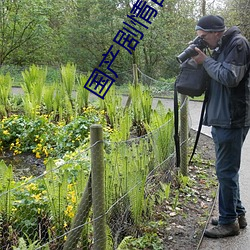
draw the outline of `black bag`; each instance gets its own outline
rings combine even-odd
[[[203,66],[204,65],[199,65],[191,58],[181,64],[180,68],[181,68],[180,72],[176,80],[175,85],[177,92],[181,93],[181,94],[190,96],[192,97],[197,96],[201,96],[205,91],[207,87],[208,75]]]

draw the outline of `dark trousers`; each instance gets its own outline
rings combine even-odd
[[[215,144],[216,162],[216,172],[219,183],[219,224],[229,224],[234,222],[238,216],[245,213],[245,209],[242,204],[240,199],[239,178],[239,173],[241,158],[241,154],[242,146],[248,132],[249,127],[231,129],[227,129],[219,127],[212,127],[212,134],[213,140]]]

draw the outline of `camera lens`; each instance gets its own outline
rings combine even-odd
[[[183,63],[185,61],[189,58],[194,56],[198,54],[195,50],[194,48],[197,46],[195,44],[191,44],[189,47],[184,50],[181,54],[177,56],[177,60],[179,63]]]
[[[199,48],[201,50],[205,49],[208,45],[207,44],[201,37],[197,36],[191,43],[181,54],[176,57],[178,62],[181,63],[182,63],[191,57],[192,57],[199,54],[195,51],[195,47]]]

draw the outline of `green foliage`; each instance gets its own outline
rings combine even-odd
[[[110,149],[112,153],[106,155],[107,163],[105,170],[106,171],[105,175],[106,181],[105,187],[107,207],[109,207],[117,200],[127,194],[129,199],[123,199],[128,204],[124,205],[129,207],[136,225],[138,225],[142,218],[142,213],[145,208],[144,203],[144,192],[148,170],[149,163],[151,159],[150,146],[146,139],[140,139],[140,141],[131,141],[131,145],[127,146],[125,142],[113,143],[110,144]]]
[[[7,150],[13,150],[14,155],[26,152],[33,152],[37,158],[52,156],[58,156],[62,155],[66,152],[75,150],[80,144],[88,141],[89,129],[92,124],[101,122],[101,115],[93,108],[89,107],[83,114],[67,124],[64,122],[57,124],[51,122],[49,116],[40,116],[33,119],[23,116],[17,116],[15,115],[8,118],[5,118],[0,121],[0,148],[2,151]]]
[[[32,58],[31,52],[34,58],[34,51],[38,50],[44,46],[48,41],[45,39],[41,39],[46,37],[49,28],[46,24],[47,19],[44,14],[47,12],[47,5],[42,1],[33,1],[23,0],[21,1],[19,0],[14,3],[9,1],[3,1],[0,3],[0,7],[2,11],[2,15],[0,28],[2,49],[1,48],[0,62],[1,66],[5,61],[11,61],[15,63],[15,64],[19,63],[20,64],[27,60],[28,57]]]
[[[63,228],[64,218],[64,212],[66,209],[67,203],[68,181],[68,177],[65,172],[57,171],[53,170],[57,167],[56,166],[53,160],[50,159],[47,163],[46,166],[46,178],[44,178],[44,184],[46,188],[48,195],[50,210],[52,214],[54,221],[55,219],[57,229],[62,228]]]
[[[164,200],[168,200],[170,196],[171,187],[171,183],[164,183],[160,182],[161,189],[159,189],[158,193],[156,194],[158,194],[160,199],[160,203],[162,203]]]
[[[74,88],[76,79],[76,66],[73,64],[67,63],[67,65],[66,66],[62,66],[61,69],[62,85],[65,90],[67,95],[70,100],[72,100],[72,92]]]
[[[38,67],[34,65],[32,65],[29,69],[22,72],[23,77],[24,81],[21,85],[23,90],[24,90],[24,96],[23,100],[24,104],[24,110],[27,116],[34,118],[37,114],[37,111],[39,115],[39,111],[41,104],[43,95],[43,91],[45,84],[46,80],[47,70],[46,68],[44,69]]]
[[[156,159],[159,163],[165,160],[169,156],[173,149],[174,145],[173,138],[172,138],[174,126],[173,113],[174,112],[168,111],[167,112],[163,104],[159,101],[155,110],[153,112],[152,110],[151,119],[151,123],[147,123],[146,122],[145,127],[148,132],[152,132],[151,136],[154,152],[155,157]]]
[[[45,107],[45,112],[49,114],[53,112],[54,102],[54,94],[56,86],[54,83],[53,85],[47,86],[46,87],[44,90],[44,95],[43,100]]]
[[[39,248],[40,246],[40,245],[39,241],[34,241],[34,242],[29,238],[30,237],[26,235],[27,241],[27,243],[23,237],[20,237],[18,240],[18,246],[13,246],[13,250],[34,250]],[[44,250],[49,250],[49,249],[48,245],[47,247],[43,247]]]
[[[88,107],[89,103],[89,97],[90,91],[83,87],[86,83],[88,78],[88,76],[81,74],[79,77],[78,82],[79,80],[79,84],[77,89],[76,104],[78,110],[78,114],[79,112],[80,114],[83,109]]]
[[[13,222],[14,228],[18,231],[20,227],[22,230],[21,235],[26,238],[27,234],[32,241],[36,239],[38,233],[37,226],[43,218],[48,218],[49,211],[48,200],[47,194],[44,186],[40,178],[37,182],[32,181],[32,176],[27,178],[23,177],[20,181],[16,183],[16,187],[20,187],[11,192],[15,198],[13,205],[13,211],[14,211],[12,216],[14,223]]]
[[[102,109],[107,112],[108,119],[107,117],[107,119],[109,124],[111,128],[116,128],[121,124],[120,121],[123,115],[123,108],[121,104],[122,99],[120,95],[117,95],[115,86],[112,86],[112,87],[108,92],[106,95],[104,100],[100,99],[100,109]]]
[[[152,97],[151,93],[148,89],[144,89],[143,85],[139,84],[137,85],[130,85],[129,87],[132,104],[132,109],[134,118],[133,119],[134,124],[138,125],[138,126],[142,123],[150,123],[151,114],[152,106]]]
[[[125,237],[118,247],[117,250],[126,250],[130,249],[131,250],[148,249],[159,250],[163,250],[163,243],[162,241],[156,233],[146,233],[141,237],[137,238],[133,238],[132,236]]]
[[[7,116],[8,110],[10,109],[9,104],[8,98],[9,98],[11,92],[12,80],[9,73],[5,74],[7,75],[0,75],[0,116]]]
[[[7,167],[3,160],[1,160],[0,163],[0,214],[5,216],[6,223],[7,222],[9,222],[12,211],[13,201],[13,196],[11,192],[10,191],[13,187],[14,182],[12,166],[11,165]]]
[[[97,122],[103,124],[106,135],[105,151],[106,173],[105,179],[106,205],[111,212],[108,217],[109,223],[116,212],[122,219],[130,218],[135,228],[140,227],[142,221],[151,211],[153,204],[149,199],[145,200],[145,190],[150,167],[167,158],[172,145],[166,147],[166,140],[171,142],[172,128],[172,114],[164,109],[162,104],[158,104],[157,109],[152,111],[152,96],[148,89],[144,89],[140,84],[132,88],[132,105],[124,110],[121,101],[121,97],[116,94],[115,87],[111,89],[104,101],[100,101],[100,110],[96,109],[89,104],[84,92],[79,91],[74,100],[70,94],[73,90],[72,82],[75,76],[75,68],[64,69],[64,84],[57,83],[50,85],[51,89],[43,92],[39,110],[46,115],[37,114],[33,117],[29,115],[15,115],[2,119],[0,123],[0,146],[2,151],[12,150],[15,155],[24,152],[34,152],[37,158],[44,157],[46,161],[46,171],[43,178],[36,183],[27,180],[22,182],[22,188],[14,193],[14,217],[16,221],[16,228],[22,228],[29,224],[28,229],[24,229],[22,237],[26,234],[35,242],[37,238],[37,220],[41,217],[56,227],[49,226],[49,235],[58,236],[64,234],[69,228],[77,207],[77,203],[87,182],[90,166],[88,153],[83,152],[89,143],[89,126]],[[23,87],[26,93],[32,94],[33,85],[39,72],[38,68],[32,67],[23,74],[27,84]],[[146,128],[148,133],[143,137],[130,139],[139,135],[134,127],[133,121],[137,122],[141,128]],[[138,246],[146,246],[149,238],[138,240]],[[85,102],[78,101],[82,94],[85,98]],[[56,243],[60,246],[64,243],[62,238]],[[122,204],[112,207],[121,198]],[[55,162],[50,157],[63,158]],[[42,88],[38,88],[37,93],[41,93]],[[49,96],[46,100],[44,93]],[[145,206],[151,204],[149,208]]]

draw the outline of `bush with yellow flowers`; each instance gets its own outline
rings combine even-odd
[[[67,152],[71,152],[73,151],[82,144],[88,142],[90,126],[95,123],[103,122],[103,114],[92,108],[89,108],[84,110],[81,116],[76,117],[67,123],[65,121],[55,122],[51,121],[49,116],[45,115],[38,116],[34,118],[30,118],[22,115],[14,115],[7,118],[3,118],[0,122],[0,152],[11,152],[15,155],[28,152],[30,153],[34,153],[37,158],[44,158],[64,155]]]

